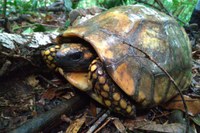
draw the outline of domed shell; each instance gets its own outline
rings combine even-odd
[[[58,42],[66,41],[74,41],[82,39],[88,42],[93,47],[104,64],[106,70],[110,76],[122,90],[142,107],[149,107],[154,104],[165,102],[178,93],[174,86],[164,72],[159,69],[153,62],[146,58],[141,52],[134,48],[134,46],[144,51],[149,55],[174,78],[176,82],[181,89],[185,89],[190,84],[191,78],[191,50],[189,40],[183,28],[172,18],[163,13],[160,12],[142,5],[135,5],[131,6],[122,6],[113,8],[85,22],[70,28],[63,33],[58,39]]]

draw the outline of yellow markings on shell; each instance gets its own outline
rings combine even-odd
[[[53,48],[50,48],[51,53],[52,52],[55,52],[55,48],[51,47]]]
[[[170,45],[164,40],[166,39],[159,39],[160,27],[154,24],[148,24],[149,27],[152,27],[150,28],[144,28],[142,33],[141,36],[141,38],[145,38],[146,39],[141,40],[142,47],[145,48],[151,49],[161,52],[165,52],[166,50],[167,47],[168,49],[167,45]]]
[[[97,66],[96,65],[92,65],[90,70],[93,72],[97,69]]]
[[[99,75],[98,80],[100,84],[105,84],[106,80],[104,76],[100,76]]]
[[[113,94],[113,98],[115,101],[119,101],[120,99],[120,94],[116,92]]]
[[[131,74],[128,68],[128,65],[126,63],[122,63],[124,64],[119,65],[115,71],[114,72],[112,76],[113,77],[114,77],[115,82],[119,85],[120,89],[121,87],[122,89],[127,95],[132,96],[135,92],[134,83],[132,75],[129,74]]]
[[[69,29],[65,31],[62,36],[64,37],[68,36],[66,37],[77,36],[77,33],[79,33],[79,35],[83,35],[87,30],[88,32],[88,27],[85,26],[83,27],[84,26],[77,28],[67,28]]]
[[[108,84],[104,84],[106,85],[103,85],[103,89],[106,91],[109,91],[109,87]]]
[[[56,45],[55,48],[58,49],[61,47],[58,45]]]
[[[155,79],[154,94],[153,98],[155,102],[155,103],[159,103],[163,100],[164,100],[168,99],[166,97],[167,94],[168,92],[171,96],[171,94],[174,94],[173,91],[171,92],[167,85],[169,81],[168,78],[167,80],[165,75],[163,76],[158,77],[160,78]],[[180,80],[182,80],[182,75],[181,78]],[[164,93],[162,92],[167,92],[167,93]],[[176,83],[178,83],[177,81]],[[167,91],[166,90],[167,88]],[[163,99],[164,98],[166,99]]]
[[[111,107],[111,102],[112,101],[108,100],[103,101],[105,102],[105,105],[109,107],[110,105]]]
[[[48,60],[52,61],[53,59],[53,57],[49,55],[47,58],[48,58]]]
[[[103,25],[101,25],[103,29],[107,29],[111,30],[111,31],[116,33],[121,33],[122,31],[121,32],[122,28],[124,33],[125,32],[126,33],[130,31],[131,30],[130,26],[132,26],[132,23],[130,21],[130,17],[125,13],[123,13],[119,11],[115,10],[115,11],[105,13],[105,14],[98,18],[97,19],[97,20],[95,21],[100,22],[103,20],[110,20],[110,18],[112,18],[111,21],[108,22],[111,22]],[[115,20],[119,20],[120,17],[120,20],[124,20],[122,21],[117,21]],[[117,22],[118,23],[113,23],[113,22]],[[115,30],[113,31],[112,30]]]
[[[49,55],[50,54],[50,50],[48,50],[44,51],[45,56],[46,55]]]
[[[108,93],[104,91],[101,91],[101,95],[105,98],[108,98]]]
[[[125,100],[123,98],[122,100],[121,98],[120,103],[121,108],[125,109],[127,106],[127,104]]]
[[[136,101],[142,103],[145,99],[146,97],[144,93],[145,92],[139,91],[138,98],[137,97]]]
[[[129,104],[126,109],[127,114],[128,113],[131,113],[132,109],[132,108]]]

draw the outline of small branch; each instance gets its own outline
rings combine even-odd
[[[33,133],[41,131],[45,127],[52,123],[58,119],[60,119],[60,116],[65,113],[70,114],[68,113],[77,112],[75,111],[85,106],[88,102],[86,99],[87,98],[81,98],[80,96],[76,96],[74,97],[60,105],[53,109],[33,119],[28,121],[21,126],[11,131],[10,133]]]
[[[110,118],[108,118],[100,127],[96,129],[94,133],[99,133],[101,129],[107,125],[112,119]]]
[[[108,111],[107,111],[96,121],[92,127],[90,127],[90,129],[86,132],[89,133],[93,133],[97,128],[97,126],[98,128],[100,124],[107,118],[110,113],[109,109]]]
[[[38,77],[45,81],[47,83],[51,85],[56,88],[58,88],[58,85],[55,84],[44,77],[45,76],[39,75]]]

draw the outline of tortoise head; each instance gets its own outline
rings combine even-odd
[[[86,45],[79,43],[65,43],[61,45],[55,45],[48,48],[42,52],[43,54],[44,59],[49,67],[52,68],[63,68],[61,69],[65,72],[84,72],[88,71],[88,68],[93,59],[97,58],[96,57],[96,55],[93,49],[90,47]]]

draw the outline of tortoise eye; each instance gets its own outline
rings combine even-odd
[[[74,53],[70,55],[70,59],[74,60],[72,61],[77,61],[81,59],[83,57],[83,53],[81,52],[77,52],[75,53]]]

